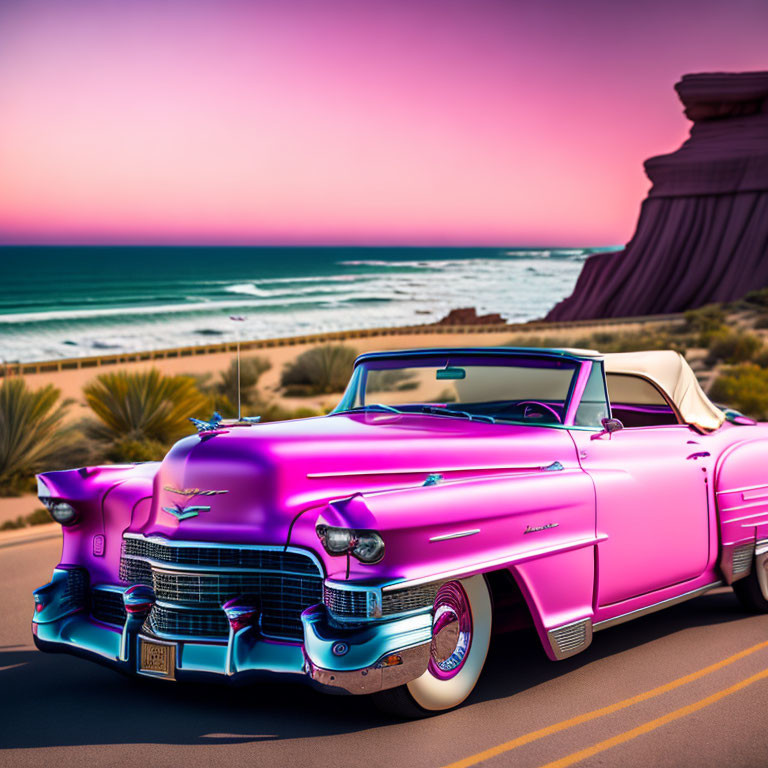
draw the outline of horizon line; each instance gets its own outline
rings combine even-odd
[[[522,244],[514,245],[496,244],[492,245],[470,244],[409,244],[405,243],[391,244],[309,244],[252,243],[248,244],[236,243],[156,243],[149,242],[141,243],[52,243],[0,242],[0,248],[6,247],[21,248],[103,248],[107,247],[128,248],[279,248],[291,249],[300,248],[325,249],[353,249],[357,248],[376,249],[394,249],[398,248],[419,249],[499,249],[522,250],[555,250],[578,249],[587,250],[622,249],[626,246],[620,244],[600,245],[536,245]]]

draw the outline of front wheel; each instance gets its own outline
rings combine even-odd
[[[751,571],[749,575],[733,583],[733,590],[744,607],[753,612],[760,613],[768,613],[768,553],[762,553],[754,558]]]
[[[480,677],[488,651],[491,633],[492,607],[488,587],[482,574],[458,581],[447,582],[440,587],[436,596],[433,609],[433,636],[427,670],[418,678],[402,686],[375,694],[375,702],[383,710],[402,717],[421,718],[457,707],[470,695]]]

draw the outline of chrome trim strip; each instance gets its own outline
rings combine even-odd
[[[755,547],[755,556],[759,556],[768,552],[768,539],[762,539],[764,540],[757,541]]]
[[[755,489],[756,493],[746,492],[742,492],[742,501],[751,501],[768,500],[768,488],[763,489]]]
[[[503,565],[514,565],[548,555],[571,551],[595,545],[609,538],[606,534],[597,534],[596,536],[566,543],[522,552],[518,552],[473,565],[469,565],[448,571],[428,576],[401,581],[383,586],[383,591],[387,592],[437,581],[443,581],[485,571]]]
[[[720,510],[721,514],[725,513],[739,510],[744,509],[752,509],[764,506],[768,503],[768,499],[762,499],[752,503],[733,506],[727,508],[723,508]],[[740,519],[745,519],[743,518],[737,518]]]
[[[542,465],[531,466],[513,467],[506,465],[490,465],[488,466],[467,466],[438,469],[432,468],[414,468],[375,470],[365,470],[307,473],[306,477],[311,479],[341,477],[356,476],[379,475],[428,474],[455,472],[464,472],[494,470],[504,470],[517,473],[542,471]]]
[[[466,537],[480,533],[480,529],[473,529],[469,530],[461,531],[437,536],[429,538],[429,542],[437,542]]]
[[[91,591],[106,591],[111,592],[118,593],[122,595],[129,587],[129,585],[121,586],[122,585],[105,584],[96,584],[91,587]]]
[[[754,490],[764,489],[768,489],[768,484],[761,484],[759,485],[749,486],[717,491],[716,495]]]
[[[653,613],[697,597],[709,591],[718,587],[723,586],[723,582],[720,580],[699,588],[659,602],[646,607],[637,609],[593,624],[593,631],[597,631],[615,626],[639,617]]]
[[[768,510],[764,510],[764,511],[750,515],[747,515],[723,521],[723,523],[730,523],[739,522],[756,518],[762,517],[768,514]]]

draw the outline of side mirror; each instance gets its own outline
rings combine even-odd
[[[612,418],[604,418],[600,420],[604,430],[591,436],[591,439],[597,439],[606,434],[611,435],[611,434],[624,428],[623,424],[620,420]]]

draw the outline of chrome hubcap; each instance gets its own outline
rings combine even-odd
[[[430,652],[429,669],[432,675],[440,679],[449,679],[458,674],[468,655],[472,638],[472,623],[469,602],[464,590],[458,582],[449,582],[441,587],[437,594],[434,605],[433,636]]]

